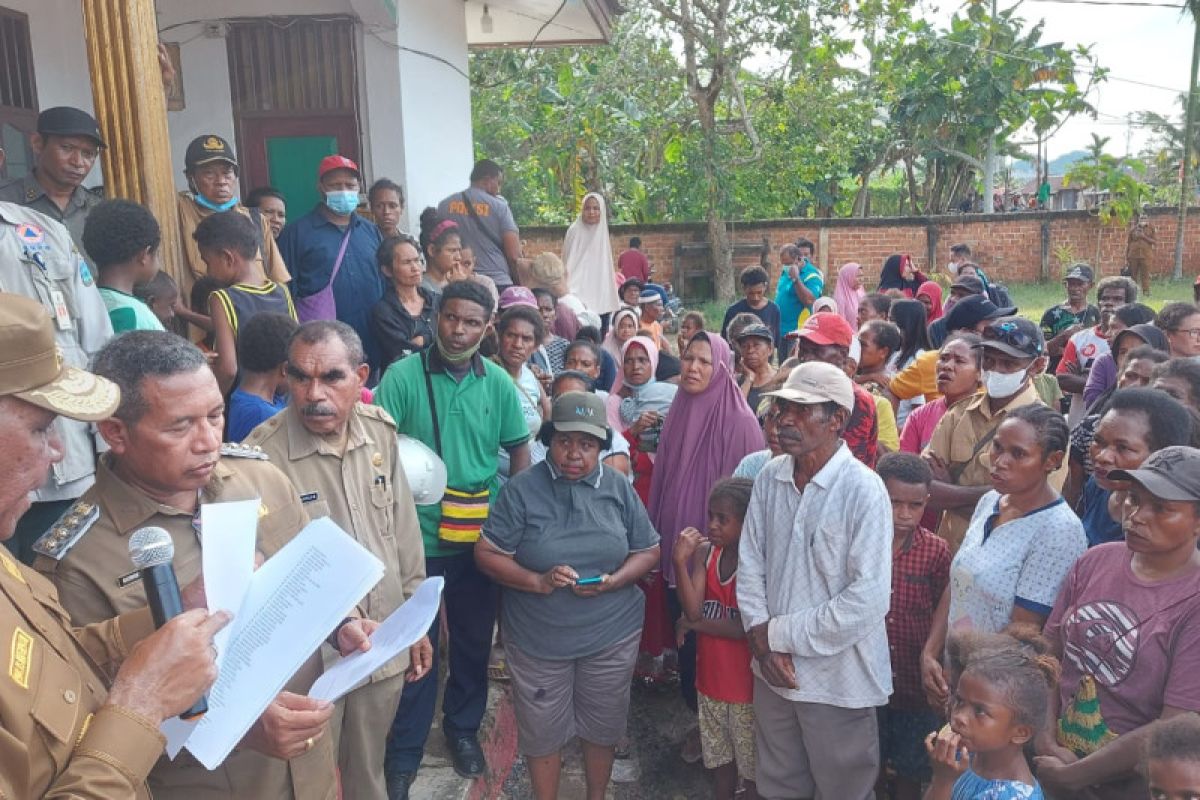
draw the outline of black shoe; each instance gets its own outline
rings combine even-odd
[[[447,740],[456,773],[465,778],[472,779],[480,777],[484,773],[486,766],[486,761],[481,747],[476,737],[472,735]]]
[[[415,777],[415,773],[402,772],[387,776],[387,794],[388,800],[408,800],[409,796],[409,788]]]

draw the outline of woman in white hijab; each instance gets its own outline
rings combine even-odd
[[[615,269],[608,229],[605,202],[601,195],[593,192],[585,195],[580,215],[567,231],[564,244],[563,257],[570,291],[580,299],[588,309],[605,318],[619,307],[619,300],[615,279]]]

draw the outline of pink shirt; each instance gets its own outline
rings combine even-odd
[[[900,438],[900,451],[909,453],[920,454],[928,444],[939,421],[945,414],[948,408],[944,397],[939,397],[932,401],[913,409],[907,416]]]
[[[1084,674],[1095,678],[1101,714],[1111,730],[1123,735],[1160,717],[1164,705],[1200,712],[1200,681],[1195,678],[1200,667],[1200,570],[1169,581],[1149,583],[1136,578],[1130,564],[1132,554],[1124,542],[1112,542],[1091,548],[1074,564],[1064,581],[1044,631],[1049,639],[1063,646],[1060,693],[1063,710],[1067,708]]]

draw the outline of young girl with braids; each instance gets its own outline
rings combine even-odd
[[[968,642],[955,642],[955,648],[964,662],[951,696],[948,725],[925,739],[933,769],[933,780],[924,800],[1044,800],[1044,796],[1027,763],[1023,749],[1045,724],[1050,690],[1057,685],[1060,665],[1049,653],[1050,645],[1032,626],[1010,625],[1007,633],[992,635],[964,634]]]

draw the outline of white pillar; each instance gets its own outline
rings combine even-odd
[[[386,176],[404,185],[407,197],[407,222],[410,232],[417,233],[420,212],[453,192],[466,188],[474,159],[465,15],[458,3],[423,0],[397,0],[397,29],[364,33],[362,114],[368,174],[375,178]]]

